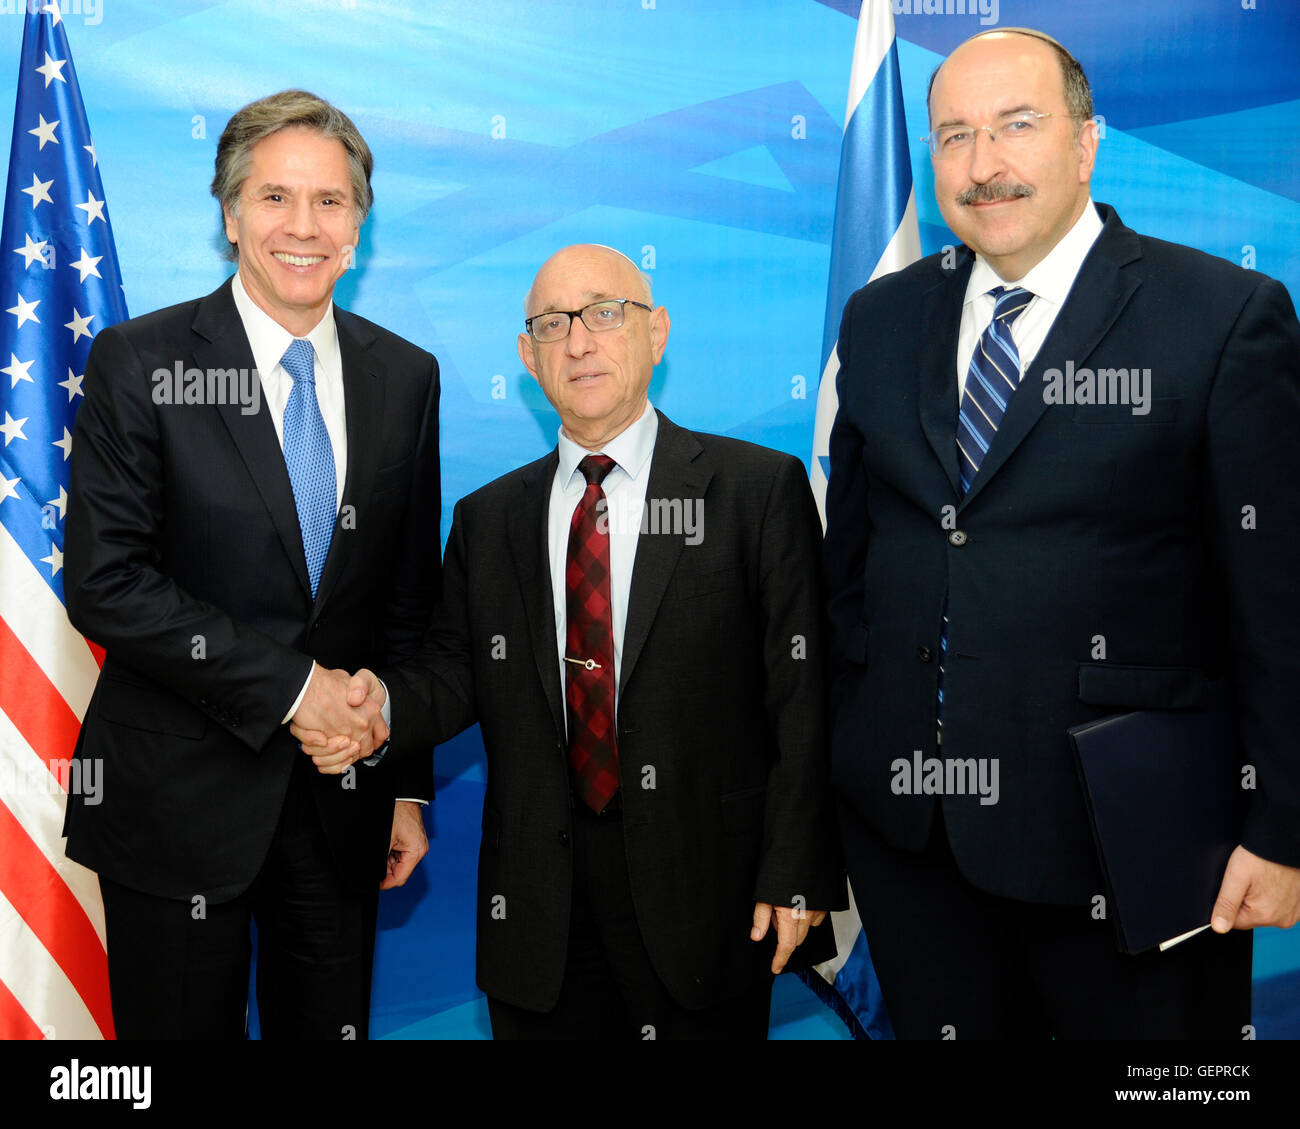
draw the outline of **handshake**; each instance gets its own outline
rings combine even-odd
[[[367,759],[388,740],[389,730],[381,714],[386,697],[383,686],[373,672],[363,669],[350,676],[345,670],[327,670],[316,663],[303,699],[291,719],[291,732],[322,774],[340,774],[357,761]]]

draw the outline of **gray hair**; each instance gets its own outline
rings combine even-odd
[[[1093,118],[1094,108],[1090,84],[1081,66],[1071,53],[1059,42],[1045,33],[1034,29],[1019,27],[1008,27],[987,30],[971,37],[967,42],[994,34],[1016,34],[1040,40],[1053,48],[1062,69],[1065,99],[1068,112],[1075,125],[1076,135],[1084,122]],[[942,61],[931,74],[927,94],[927,108],[937,75],[942,66]]]
[[[286,90],[247,104],[230,118],[218,142],[211,192],[223,208],[237,216],[240,195],[250,169],[253,149],[260,141],[286,128],[307,128],[340,142],[347,153],[355,219],[358,226],[363,223],[373,203],[370,180],[373,169],[373,156],[361,133],[346,114],[314,94],[300,90]],[[231,242],[226,250],[226,258],[238,261],[238,247]]]

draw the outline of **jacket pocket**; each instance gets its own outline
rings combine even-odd
[[[1151,399],[1144,406],[1127,403],[1089,404],[1075,404],[1072,418],[1078,423],[1093,425],[1133,425],[1175,423],[1180,413],[1181,400],[1177,398]]]
[[[703,571],[693,569],[686,571],[679,566],[679,570],[673,581],[674,591],[679,599],[690,599],[703,597],[729,591],[743,591],[745,582],[744,564],[728,564]]]
[[[722,821],[724,833],[728,835],[747,833],[761,827],[765,813],[766,793],[767,789],[765,785],[760,785],[721,796]]]
[[[372,492],[377,493],[400,486],[405,485],[410,475],[413,460],[410,456],[398,462],[387,465],[377,470],[373,483]]]
[[[208,720],[198,709],[171,692],[146,681],[123,678],[112,673],[102,675],[96,691],[96,709],[100,718],[111,723],[135,729],[195,740],[203,737]]]
[[[1134,709],[1186,709],[1203,708],[1207,699],[1207,679],[1204,669],[1186,667],[1128,666],[1105,663],[1082,663],[1079,667],[1079,700],[1087,704],[1124,707]]]

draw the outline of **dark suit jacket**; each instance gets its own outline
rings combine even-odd
[[[645,945],[658,974],[679,1004],[696,1009],[733,995],[766,975],[772,951],[747,939],[755,900],[820,909],[844,904],[844,885],[829,798],[823,719],[823,620],[817,564],[820,527],[804,470],[795,458],[743,442],[684,431],[661,415],[646,499],[697,499],[703,507],[702,541],[688,546],[681,529],[639,535],[621,663],[617,718],[624,833],[632,893]],[[382,673],[392,694],[393,752],[445,739],[478,720],[489,761],[477,893],[478,983],[488,995],[521,1007],[547,1011],[557,1000],[565,962],[572,882],[572,797],[547,545],[547,512],[558,456],[553,453],[484,487],[457,504],[444,562],[444,598],[419,660]],[[833,941],[828,923],[815,931],[817,942]]]
[[[1104,226],[1043,346],[1023,377],[968,495],[960,495],[956,448],[956,347],[962,301],[974,257],[964,248],[953,270],[935,255],[859,290],[846,306],[840,337],[839,411],[832,435],[825,560],[838,665],[831,755],[839,800],[897,847],[918,850],[926,840],[937,798],[893,793],[894,759],[935,755],[937,660],[945,594],[950,614],[942,755],[998,759],[1001,796],[990,806],[971,796],[943,796],[943,817],[962,873],[983,890],[1032,902],[1081,903],[1103,889],[1066,733],[1068,727],[1123,710],[1191,707],[1201,701],[1207,676],[1231,679],[1243,752],[1259,773],[1243,844],[1264,858],[1300,866],[1300,755],[1295,742],[1294,699],[1300,668],[1293,626],[1300,513],[1300,330],[1286,290],[1273,279],[1184,247],[1136,235],[1101,204]],[[1044,372],[1150,368],[1151,410],[1136,416],[1128,405],[1046,404]]]
[[[438,369],[430,354],[361,318],[335,307],[345,392],[348,462],[340,515],[314,603],[287,469],[264,399],[254,415],[237,405],[158,404],[153,399],[155,369],[255,368],[228,281],[213,294],[101,330],[91,348],[73,443],[65,564],[66,603],[73,625],[106,648],[107,658],[83,723],[77,755],[103,759],[102,803],[69,797],[65,830],[69,856],[127,886],[160,896],[226,900],[246,889],[261,865],[277,821],[298,748],[282,721],[316,660],[327,668],[373,665],[414,650],[427,625],[439,578]],[[357,766],[352,788],[312,771],[311,784],[338,874],[349,890],[372,890],[383,876],[395,795],[433,797],[429,776],[400,779],[390,764]]]

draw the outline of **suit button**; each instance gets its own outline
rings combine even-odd
[[[558,834],[558,838],[561,846],[567,847],[569,844],[569,834],[567,830],[561,830]]]
[[[966,532],[959,530],[954,530],[949,533],[948,539],[951,545],[955,547],[960,547],[967,543],[968,538]]]
[[[917,652],[917,657],[923,662],[927,663],[931,661],[932,655],[931,649],[923,645],[918,647]]]

